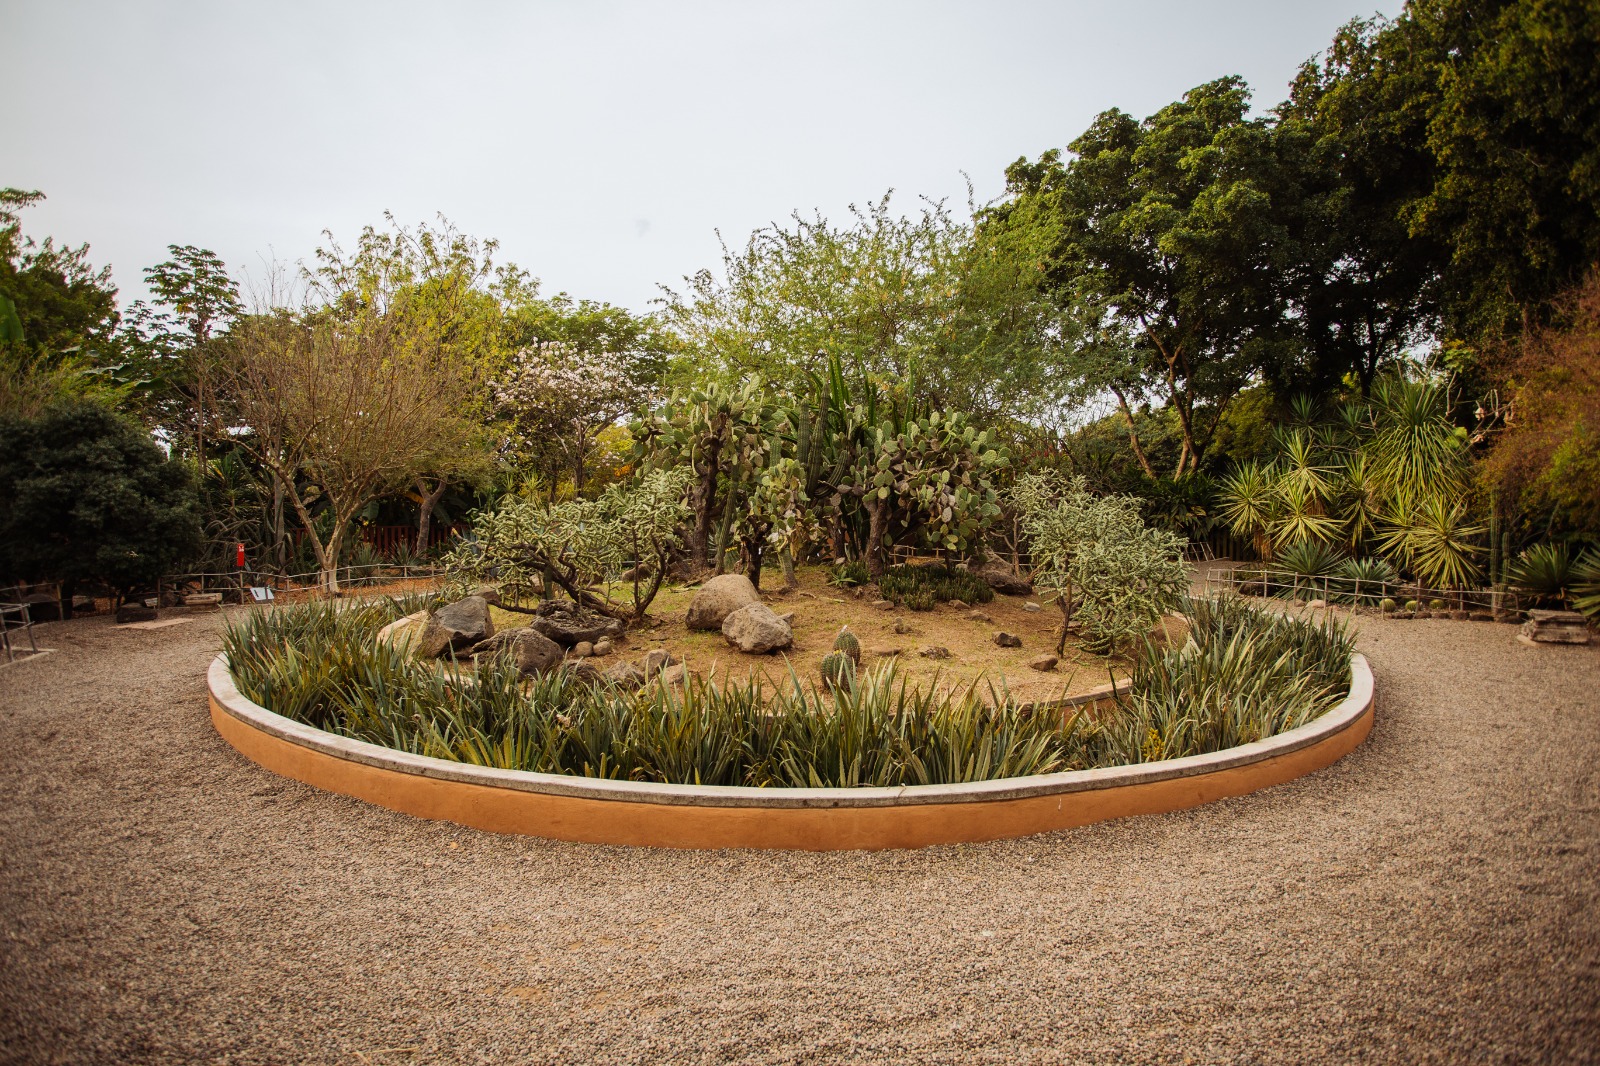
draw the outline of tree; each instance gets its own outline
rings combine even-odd
[[[1435,161],[1435,181],[1404,213],[1413,233],[1442,243],[1449,253],[1444,269],[1448,321],[1455,335],[1470,338],[1526,328],[1543,318],[1552,299],[1579,283],[1600,257],[1600,63],[1600,9],[1590,0],[1413,0],[1378,47],[1415,70],[1420,91],[1409,107],[1426,114],[1426,144]]]
[[[129,310],[125,330],[131,370],[142,380],[156,422],[175,451],[192,455],[203,469],[206,461],[206,436],[216,430],[216,417],[207,407],[214,405],[214,364],[219,355],[216,341],[242,310],[238,286],[228,274],[224,262],[211,251],[193,246],[169,245],[171,259],[143,271],[154,302],[137,301]]]
[[[1034,559],[1033,583],[1053,594],[1063,618],[1057,653],[1063,655],[1069,628],[1077,621],[1089,649],[1109,654],[1148,634],[1165,612],[1173,610],[1188,587],[1188,576],[1181,557],[1182,540],[1173,534],[1147,527],[1140,517],[1141,500],[1127,496],[1094,496],[1082,478],[1064,479],[1049,475],[1024,475],[1012,489],[1011,502],[1018,512]]]
[[[1050,263],[1050,281],[1061,309],[1085,324],[1067,371],[1084,399],[1109,391],[1130,430],[1130,442],[1148,474],[1155,475],[1140,447],[1132,409],[1142,400],[1156,397],[1176,414],[1182,439],[1173,479],[1196,470],[1227,403],[1271,358],[1283,300],[1277,284],[1288,231],[1273,189],[1282,179],[1268,120],[1248,118],[1249,92],[1239,78],[1226,78],[1198,87],[1141,123],[1117,110],[1105,112],[1070,147],[1075,157],[1063,164],[1059,151],[1046,152],[1035,164],[1020,159],[1007,170],[1009,201],[990,212],[996,223],[1021,210],[1054,212],[1062,233]]]
[[[509,495],[474,517],[474,539],[454,549],[445,564],[455,576],[468,581],[493,580],[509,588],[560,587],[577,604],[612,617],[642,620],[668,570],[673,553],[680,548],[679,530],[688,513],[683,498],[691,473],[685,468],[649,471],[634,482],[612,484],[599,499],[540,503]],[[627,610],[612,602],[609,581],[626,566],[632,569],[632,608]]]
[[[548,342],[516,352],[500,379],[491,385],[496,415],[511,428],[517,450],[531,459],[535,470],[545,479],[553,501],[564,477],[570,476],[575,493],[583,488],[599,434],[645,402],[649,395],[638,382],[624,356],[605,350],[580,351],[560,342]]]
[[[801,391],[837,361],[853,390],[883,391],[929,408],[963,410],[981,420],[1023,416],[1047,406],[1051,305],[1039,299],[1039,258],[1048,249],[1036,226],[1053,224],[1053,219],[1019,215],[1006,228],[995,227],[980,237],[940,201],[925,201],[917,214],[902,218],[891,209],[892,192],[863,208],[851,205],[849,223],[837,225],[818,213],[754,231],[742,251],[724,250],[721,274],[706,269],[687,279],[683,292],[667,290],[661,320],[676,338],[680,354],[679,376],[701,384],[711,375],[733,383],[757,373],[781,390]]]
[[[21,234],[20,211],[45,199],[41,192],[7,188],[0,191],[0,294],[12,304],[28,355],[53,360],[68,352],[84,354],[111,347],[119,320],[116,304],[117,289],[110,281],[110,266],[96,268],[88,262],[89,245],[57,246],[50,237],[39,243]]]
[[[154,586],[158,579],[189,559],[199,546],[199,517],[194,486],[184,465],[169,459],[145,432],[97,403],[79,400],[56,405],[35,419],[0,414],[0,498],[7,502],[0,510],[0,581],[61,581],[63,609],[69,611],[75,585],[84,581],[101,581],[125,595]]]
[[[1323,57],[1305,62],[1292,86],[1290,99],[1278,108],[1274,135],[1284,167],[1297,178],[1293,248],[1285,279],[1293,326],[1303,344],[1303,357],[1280,368],[1275,383],[1283,396],[1301,390],[1318,396],[1337,388],[1348,374],[1366,397],[1378,373],[1397,364],[1406,351],[1426,339],[1437,323],[1438,278],[1446,254],[1436,240],[1413,233],[1404,213],[1431,188],[1437,166],[1426,145],[1425,112],[1416,105],[1429,92],[1425,73],[1387,43],[1391,22],[1355,20],[1341,28]]]

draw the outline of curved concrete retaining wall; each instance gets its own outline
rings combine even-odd
[[[486,830],[582,842],[706,849],[753,848],[832,850],[900,848],[1017,837],[1122,817],[1181,809],[1279,784],[1328,766],[1363,742],[1372,727],[1375,703],[1372,676],[1364,656],[1352,657],[1352,689],[1338,707],[1298,729],[1228,751],[1149,764],[952,785],[833,789],[716,787],[641,783],[492,769],[414,755],[329,734],[273,713],[240,695],[221,655],[209,670],[211,718],[218,732],[247,758],[276,773],[402,812]]]

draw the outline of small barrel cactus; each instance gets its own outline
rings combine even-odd
[[[1418,610],[1420,605],[1417,600],[1413,599],[1407,601],[1405,605],[1405,610],[1408,611],[1414,612]]]
[[[861,649],[860,642],[857,636],[845,626],[840,631],[833,644],[833,650],[845,654],[852,660],[854,664],[859,666],[861,659]]]
[[[1444,600],[1436,599],[1431,599],[1428,604],[1429,610],[1435,611],[1439,611],[1447,609],[1447,605]]]
[[[1381,610],[1385,613],[1391,613],[1397,610],[1397,604],[1395,600],[1391,598],[1384,598],[1379,605]]]
[[[841,651],[834,651],[825,656],[820,664],[819,669],[824,686],[835,692],[848,692],[854,690],[856,683],[856,663],[848,654]]]

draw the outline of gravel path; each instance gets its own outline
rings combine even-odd
[[[888,1062],[1600,1062],[1600,648],[1523,647],[1506,625],[1364,620],[1363,645],[1375,665],[1381,716],[1369,743],[1331,769],[1263,793],[1202,808],[1010,842],[875,854],[687,853],[564,844],[490,835],[405,817],[280,779],[240,759],[209,727],[201,691],[220,623],[215,616],[154,633],[116,631],[102,618],[39,627],[41,642],[59,652],[0,672],[0,1060],[67,1063]]]

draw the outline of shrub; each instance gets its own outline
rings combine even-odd
[[[1192,641],[1177,650],[1145,645],[1136,663],[1131,691],[1112,715],[1077,715],[1063,728],[1056,713],[1031,713],[1002,692],[973,685],[948,693],[913,688],[889,665],[854,676],[854,684],[793,685],[771,694],[755,681],[717,686],[693,677],[684,689],[655,684],[633,693],[605,683],[580,682],[562,670],[526,681],[503,659],[481,662],[469,688],[459,666],[417,661],[373,639],[373,630],[413,604],[390,600],[340,604],[320,602],[253,613],[226,632],[223,645],[240,692],[277,712],[330,732],[408,752],[491,767],[630,780],[731,785],[837,787],[975,781],[1192,755],[1254,740],[1302,724],[1336,704],[1349,683],[1350,634],[1332,620],[1318,624],[1266,614],[1233,600],[1188,602]],[[848,655],[833,652],[840,682],[855,672]]]
[[[931,610],[937,603],[958,599],[969,604],[991,602],[995,592],[981,579],[967,570],[938,565],[934,566],[899,566],[887,569],[877,583],[882,597],[913,610]]]
[[[1046,475],[1031,475],[1020,479],[1012,495],[1034,552],[1034,585],[1053,593],[1064,617],[1057,653],[1064,652],[1067,628],[1077,616],[1086,648],[1109,654],[1144,637],[1179,600],[1188,587],[1188,575],[1181,558],[1182,540],[1169,533],[1148,528],[1140,516],[1139,501],[1129,496],[1093,496],[1082,477],[1066,480]]]
[[[148,433],[96,403],[75,401],[56,405],[35,418],[0,417],[0,582],[54,580],[63,583],[63,598],[70,603],[71,589],[77,581],[101,581],[126,594],[153,587],[159,578],[198,553],[200,535],[198,499],[188,469],[164,455]]]
[[[865,561],[858,559],[835,564],[828,570],[828,582],[836,587],[858,587],[870,582],[870,574]]]

